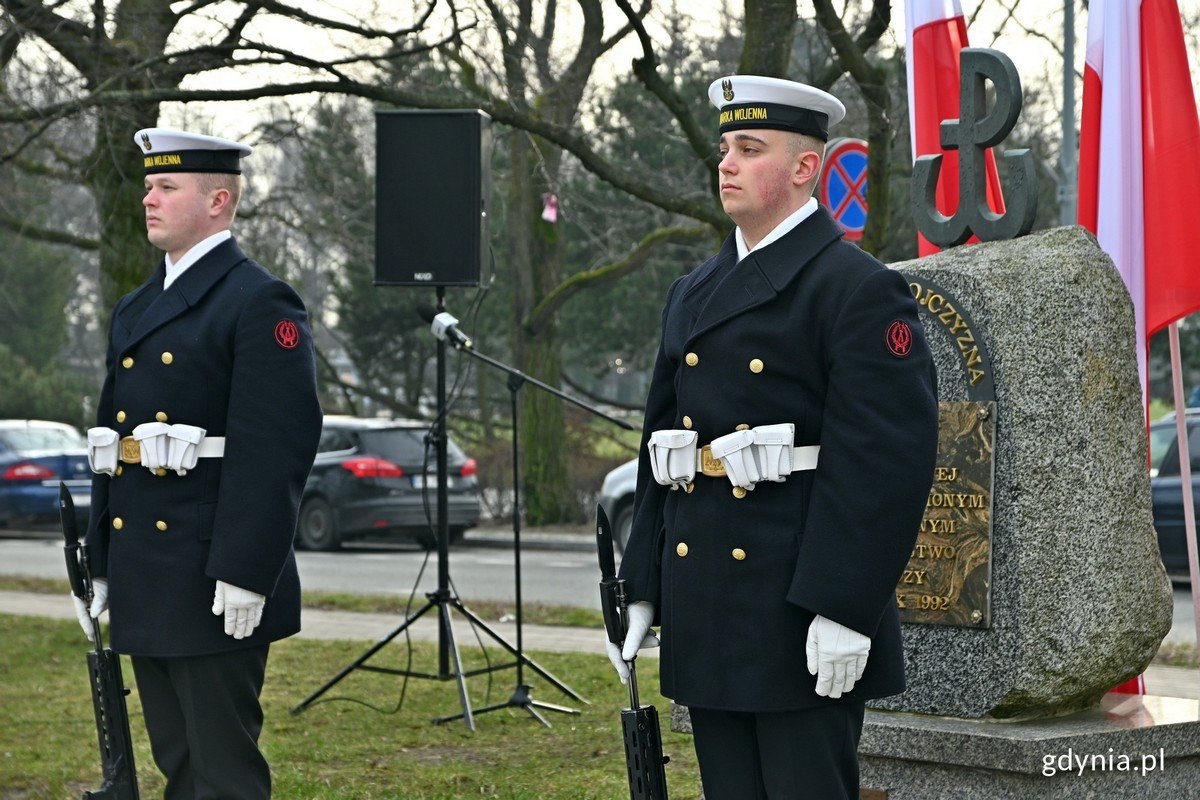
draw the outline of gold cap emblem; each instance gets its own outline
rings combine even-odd
[[[734,93],[731,79],[726,79],[722,81],[723,98],[728,102],[734,100]]]
[[[151,141],[147,133],[143,132],[142,135],[142,140],[144,149],[148,152],[152,149]]]

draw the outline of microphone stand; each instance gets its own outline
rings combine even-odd
[[[514,549],[516,650],[501,642],[516,658],[516,687],[508,700],[476,710],[474,714],[479,715],[508,708],[524,709],[547,728],[552,725],[537,709],[569,714],[579,714],[580,710],[533,700],[532,687],[525,681],[524,668],[526,664],[566,694],[579,702],[588,702],[548,673],[523,652],[523,603],[522,599],[520,495],[518,394],[523,384],[528,383],[625,429],[632,430],[633,426],[542,382],[530,377],[518,370],[456,341],[450,341],[455,348],[507,374],[512,420],[513,504],[512,518]],[[465,709],[464,713],[437,718],[438,723],[457,719],[467,714]],[[496,635],[483,626],[497,640]]]

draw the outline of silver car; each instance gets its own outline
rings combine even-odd
[[[630,535],[633,516],[633,504],[636,485],[638,460],[634,459],[614,469],[607,474],[602,484],[599,502],[612,524],[614,537],[618,550],[623,553]]]

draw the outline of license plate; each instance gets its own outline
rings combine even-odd
[[[417,475],[412,476],[412,486],[417,489],[427,488],[437,488],[438,484],[438,476],[435,474]],[[448,488],[454,486],[454,481],[452,477],[447,482]]]

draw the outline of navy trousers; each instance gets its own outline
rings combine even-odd
[[[707,709],[689,708],[705,800],[859,800],[859,770],[857,750],[864,720],[865,704],[860,701],[832,703],[809,709],[779,712],[735,712]]]
[[[155,763],[168,780],[163,800],[267,800],[271,793],[270,769],[257,744],[264,720],[259,698],[263,684],[269,646],[264,645],[203,656],[169,658],[138,656],[131,657]]]

